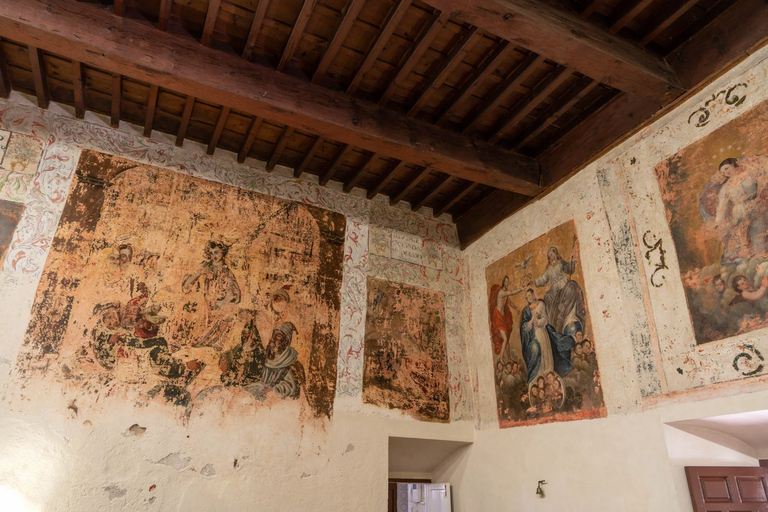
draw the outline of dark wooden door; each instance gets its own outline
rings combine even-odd
[[[694,512],[768,512],[768,468],[758,467],[724,467],[690,466],[685,468],[692,500]]]
[[[389,482],[388,487],[388,509],[387,507],[388,512],[397,512],[397,482]]]

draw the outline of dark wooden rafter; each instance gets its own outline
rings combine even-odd
[[[45,63],[42,50],[34,46],[29,45],[28,49],[33,77],[34,86],[39,108],[47,108],[49,104],[50,100],[46,77]]]
[[[113,6],[114,10],[114,14],[121,17],[125,15],[125,0],[114,0],[114,4]]]
[[[390,197],[390,205],[394,206],[400,201],[430,173],[432,169],[430,166],[426,166],[419,171],[408,181],[405,184],[394,196]]]
[[[258,0],[258,4],[250,28],[243,51],[242,58],[249,60],[253,52],[253,48],[255,47],[258,36],[265,19],[267,9],[269,4],[269,0]]]
[[[348,95],[354,95],[358,89],[365,76],[373,66],[387,43],[411,5],[412,0],[401,0],[391,12],[372,46],[367,53],[361,65],[352,79],[346,90]]]
[[[511,72],[502,83],[499,84],[484,104],[480,106],[477,110],[468,116],[469,118],[465,123],[462,129],[462,133],[470,133],[484,116],[498,107],[509,94],[524,81],[528,79],[545,60],[545,57],[535,54],[531,54]]]
[[[405,162],[398,160],[394,160],[386,169],[377,183],[369,189],[366,195],[368,199],[372,199],[383,190],[383,189],[392,179],[403,166],[405,166]]]
[[[459,221],[472,213],[472,211],[495,191],[493,188],[486,188],[479,193],[471,202],[468,202],[460,208],[458,208],[451,214],[452,220],[456,223],[461,222]]]
[[[162,31],[167,31],[170,21],[173,0],[160,0],[159,8],[158,13],[158,23],[157,28]]]
[[[534,0],[426,0],[426,3],[438,9],[454,12],[457,18],[498,36],[585,75],[594,78],[620,90],[641,96],[654,102],[658,105],[664,105],[683,93],[683,85],[663,58],[644,50],[635,44],[586,21],[578,16],[542,1]]]
[[[228,107],[223,107],[221,111],[216,124],[211,138],[208,145],[207,150],[207,155],[213,155],[214,153],[227,122],[231,109]]]
[[[517,103],[505,118],[500,121],[494,130],[494,134],[489,141],[494,144],[501,140],[507,130],[521,121],[566,81],[572,76],[573,70],[563,66],[558,66],[522,98]]]
[[[85,88],[83,69],[81,63],[77,61],[72,61],[73,89],[73,93],[75,108],[75,114],[78,119],[83,119],[86,111]]]
[[[641,37],[640,44],[644,46],[655,39],[670,26],[700,1],[701,0],[689,0],[678,6],[670,2],[670,6],[673,7],[673,11],[667,13],[663,18],[663,20],[655,24],[654,27]]]
[[[283,70],[293,56],[295,50],[298,45],[301,38],[312,13],[316,0],[304,0],[302,7],[294,24],[280,60],[277,66],[277,70]]]
[[[465,210],[458,216],[453,217],[459,236],[461,247],[465,248],[504,219],[524,206],[530,200],[522,195],[496,189],[488,189],[482,196],[471,205],[469,209]]]
[[[432,16],[400,63],[394,77],[390,80],[388,85],[378,102],[379,106],[385,106],[392,97],[396,89],[401,83],[412,71],[429,47],[435,38],[445,25],[450,17],[448,13],[444,13],[436,11]]]
[[[506,41],[502,41],[496,48],[478,67],[475,73],[471,76],[467,78],[454,98],[446,102],[437,116],[437,123],[443,123],[451,111],[457,106],[463,103],[479,87],[488,79],[504,60],[506,60],[515,50],[515,46]]]
[[[256,116],[252,118],[252,119],[246,132],[246,135],[242,142],[238,152],[237,160],[239,163],[243,163],[247,157],[256,138],[263,122],[263,118]]]
[[[212,38],[220,7],[221,0],[209,0],[208,7],[201,37],[201,44],[206,47],[211,46]]]
[[[110,123],[113,128],[118,128],[121,116],[122,88],[122,76],[118,74],[113,74],[112,79],[111,104],[111,112]]]
[[[623,7],[611,20],[609,27],[609,31],[614,34],[618,33],[622,29],[654,1],[655,0],[631,0],[628,4]]]
[[[460,178],[532,196],[540,192],[538,163],[534,159],[479,141],[475,141],[445,129],[346,96],[270,68],[248,62],[234,55],[204,47],[190,37],[156,30],[142,23],[126,17],[116,24],[110,12],[70,0],[49,3],[42,0],[4,0],[0,5],[0,31],[4,36],[25,44],[45,44],[45,49],[62,53],[89,66],[130,77],[134,80],[151,83],[200,100],[231,108],[248,115],[262,117],[283,125],[294,126],[311,135],[322,134],[336,141],[387,157],[400,159],[416,166],[432,166]]]
[[[343,191],[347,193],[351,191],[357,184],[362,177],[368,169],[370,164],[376,156],[374,153],[369,153],[366,157],[362,165],[361,165],[356,169],[351,177],[344,183],[343,187]]]
[[[195,96],[188,95],[185,101],[185,105],[183,111],[179,127],[175,144],[180,147],[181,147],[186,136],[187,131],[192,112],[195,104]]]
[[[412,211],[417,211],[424,206],[447,185],[451,182],[452,176],[445,174],[443,174],[436,183],[432,185],[428,191],[417,201],[411,207]]]
[[[476,40],[479,34],[477,27],[472,27],[455,46],[447,57],[444,59],[439,68],[430,80],[423,88],[419,96],[410,108],[408,112],[408,116],[416,116],[425,105],[433,91],[441,86],[449,75],[461,61],[466,54],[472,47]]]
[[[580,16],[583,19],[587,19],[594,13],[596,9],[599,5],[601,0],[590,0],[584,9],[581,11]]]
[[[152,84],[150,88],[147,107],[145,117],[144,129],[143,133],[145,137],[150,137],[153,129],[155,113],[156,110],[159,92],[159,86]]]
[[[344,13],[342,20],[331,41],[323,55],[312,77],[312,83],[316,84],[321,83],[327,71],[345,40],[356,20],[366,0],[350,0]]]
[[[325,141],[324,136],[319,136],[315,138],[315,139],[309,149],[307,150],[298,166],[294,167],[294,177],[299,179],[304,172],[316,153],[322,146]]]
[[[8,71],[6,59],[4,51],[0,44],[0,97],[4,98],[8,98],[12,89],[11,84],[10,76]]]
[[[479,185],[476,183],[470,183],[462,189],[459,193],[450,198],[441,205],[435,209],[434,208],[433,214],[436,218],[440,216],[447,211],[477,187]]]
[[[295,129],[291,127],[285,127],[277,141],[274,150],[267,161],[265,169],[270,172],[272,171],[282,155],[286,147],[294,133]]]
[[[339,165],[352,150],[354,147],[348,144],[343,144],[339,149],[325,171],[320,175],[319,182],[322,185],[326,185],[335,175],[338,170]]]

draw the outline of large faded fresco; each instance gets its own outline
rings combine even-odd
[[[345,216],[295,202],[286,201],[85,150],[79,162],[72,191],[65,207],[37,293],[20,363],[23,374],[45,371],[45,378],[58,379],[86,389],[109,389],[109,394],[122,394],[138,403],[153,400],[185,407],[226,388],[258,403],[286,400],[304,400],[316,417],[330,417],[335,393]]]
[[[584,292],[583,274],[579,259],[578,240],[574,222],[570,221],[529,242],[486,268],[489,316],[499,423],[502,428],[528,424],[598,417],[605,413],[593,335]]]
[[[423,420],[448,422],[449,418],[448,370],[446,353],[444,296],[442,292],[368,277],[367,286],[368,290],[364,353],[363,396],[365,402],[401,411]]]
[[[697,343],[710,342],[768,326],[768,151],[768,103],[764,103],[657,165],[655,169],[679,261],[680,269]]]

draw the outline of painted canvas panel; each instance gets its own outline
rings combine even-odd
[[[768,149],[768,102],[759,106],[660,163],[655,168],[679,262],[682,279],[697,342],[701,344],[748,332],[768,326]]]
[[[257,404],[299,399],[318,417],[331,417],[335,393],[345,216],[294,202],[286,201],[85,150],[77,167],[76,178],[56,233],[36,297],[19,365],[26,374],[42,373],[46,379],[54,379],[97,393],[121,394],[139,404],[152,400],[187,408],[209,395],[226,392]]]
[[[486,268],[486,278],[488,289],[489,319],[499,423],[502,428],[530,424],[590,418],[604,416],[605,412],[593,334],[584,291],[584,277],[579,258],[579,243],[574,222],[570,221],[529,242]]]
[[[365,402],[392,409],[398,409],[417,418],[430,421],[449,421],[449,410],[448,377],[445,332],[445,311],[444,296],[442,292],[368,277],[367,284],[367,306],[364,355],[363,396]]]

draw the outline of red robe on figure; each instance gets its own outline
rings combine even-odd
[[[504,340],[499,331],[505,331],[508,340],[513,328],[514,322],[512,311],[507,300],[503,312],[497,308],[497,299],[499,291],[502,289],[500,285],[493,285],[490,292],[489,304],[491,332],[494,354],[500,355]]]

